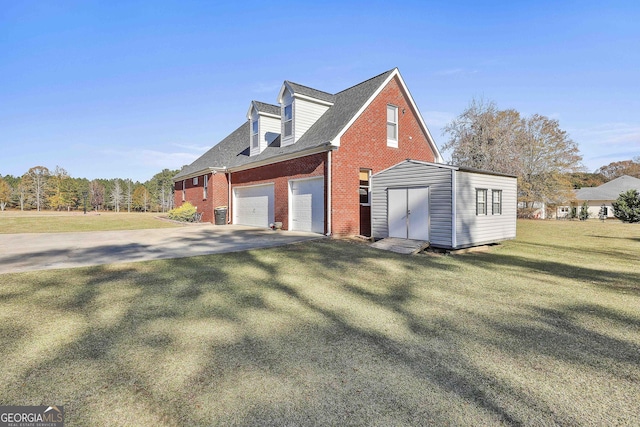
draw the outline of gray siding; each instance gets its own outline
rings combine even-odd
[[[516,238],[517,182],[516,178],[461,171],[456,171],[456,243],[455,247],[465,247]],[[487,215],[476,215],[476,189],[487,189]],[[492,190],[502,190],[502,214],[494,215],[492,211]]]
[[[430,227],[429,234],[431,244],[435,246],[452,247],[452,169],[448,168],[409,162],[404,162],[377,174],[372,177],[372,236],[376,238],[388,237],[387,200],[387,189],[395,187],[429,187],[429,211]]]

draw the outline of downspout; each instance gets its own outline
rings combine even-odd
[[[231,222],[231,210],[232,206],[231,189],[231,172],[227,172],[228,178],[228,218],[227,223],[230,224]]]
[[[331,149],[327,151],[327,185],[328,189],[327,194],[327,231],[326,235],[331,237],[332,231],[332,172],[331,174],[332,166],[331,160],[332,158],[332,151]]]
[[[451,170],[452,176],[452,220],[452,246],[454,250],[457,246],[457,207],[456,203],[457,199],[457,171],[453,169]]]

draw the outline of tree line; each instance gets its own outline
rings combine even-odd
[[[98,179],[72,178],[64,168],[58,166],[52,171],[44,166],[34,166],[19,178],[11,175],[0,176],[0,211],[9,208],[24,210],[85,210],[104,211],[108,210],[118,212],[147,211],[166,212],[173,208],[173,199],[174,187],[172,178],[177,174],[178,170],[165,169],[155,175],[149,180],[143,183],[129,179]]]
[[[534,204],[541,203],[553,206],[569,204],[574,198],[573,190],[582,187],[597,186],[623,175],[640,177],[640,156],[630,160],[614,162],[600,168],[593,173],[586,172],[578,146],[560,126],[558,121],[539,114],[524,116],[514,109],[500,110],[493,101],[473,99],[467,108],[456,118],[444,128],[444,134],[448,136],[448,141],[443,145],[443,150],[450,150],[452,163],[461,166],[486,170],[518,176],[518,198],[519,206],[523,212],[533,210]]]

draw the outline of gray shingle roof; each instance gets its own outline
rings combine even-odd
[[[395,69],[393,69],[365,81],[342,91],[332,96],[334,104],[302,135],[296,143],[285,147],[281,147],[279,137],[258,155],[249,156],[250,138],[248,121],[243,124],[199,158],[189,165],[184,167],[173,179],[178,180],[211,168],[229,169],[241,167],[295,153],[325,146],[329,148],[330,143],[356,114],[365,103],[375,92]],[[310,96],[317,96],[309,92],[305,92]]]
[[[608,182],[597,187],[587,187],[576,190],[576,200],[604,200],[616,200],[621,193],[633,189],[640,191],[640,179],[626,175],[624,175]]]
[[[263,112],[269,114],[278,115],[279,117],[281,113],[280,110],[280,106],[261,102],[259,101],[254,101],[256,100],[252,101],[258,110],[259,112]]]
[[[288,84],[294,93],[305,95],[313,98],[332,103],[335,102],[335,95],[322,91],[315,89],[289,81],[285,81],[285,84]]]

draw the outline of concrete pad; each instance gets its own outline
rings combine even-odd
[[[309,240],[324,238],[324,236],[314,233],[280,231],[232,225],[217,226],[210,224],[173,228],[117,231],[57,233],[9,234],[0,235],[0,274],[16,272],[76,267],[139,261],[187,257],[278,246]]]

